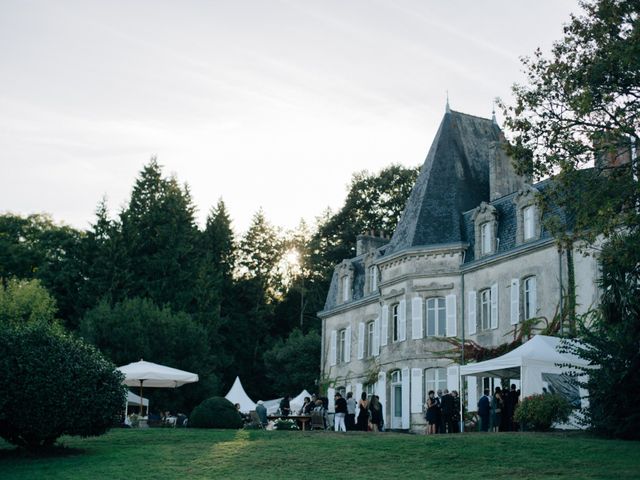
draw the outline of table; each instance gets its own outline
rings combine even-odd
[[[302,430],[305,431],[306,429],[305,427],[307,422],[310,421],[311,417],[310,415],[290,415],[286,416],[280,415],[268,415],[267,418],[268,420],[289,419],[297,421],[300,421],[302,425]]]

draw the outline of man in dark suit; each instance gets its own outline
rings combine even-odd
[[[453,419],[454,411],[454,400],[453,396],[449,393],[448,389],[445,389],[441,399],[441,406],[442,418],[444,426],[442,433],[454,433]]]
[[[480,418],[481,422],[481,431],[488,432],[490,419],[491,403],[489,397],[489,390],[485,389],[484,394],[480,399],[478,403],[478,414]]]

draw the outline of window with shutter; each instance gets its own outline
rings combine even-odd
[[[468,333],[471,335],[475,335],[477,330],[476,309],[477,311],[476,298],[476,291],[468,291],[468,303],[467,307],[468,311]]]
[[[535,238],[535,206],[531,205],[524,208],[522,212],[523,216],[523,237],[524,241],[526,241]]]
[[[419,368],[411,368],[411,413],[423,413],[423,406],[424,402],[423,397],[423,383],[422,370]]]
[[[358,329],[358,335],[357,358],[359,359],[364,359],[365,343],[365,322],[359,322]]]
[[[420,339],[423,337],[422,320],[422,297],[414,297],[412,300],[412,339]]]
[[[376,319],[374,323],[374,333],[373,342],[372,355],[374,356],[378,356],[379,354],[380,349],[379,345],[380,339],[380,320]]]
[[[373,350],[376,324],[375,321],[369,321],[366,326],[366,356],[369,357],[373,356]]]
[[[399,303],[399,317],[398,321],[399,329],[398,341],[406,341],[406,300],[402,299]]]
[[[330,336],[330,365],[332,366],[336,365],[337,361],[337,332],[336,330],[332,330]]]
[[[536,277],[531,276],[524,280],[524,310],[525,318],[528,319],[536,317],[537,313],[537,302],[536,281]]]
[[[460,391],[459,384],[459,369],[457,365],[455,366],[451,366],[447,367],[447,387],[450,392],[454,391]]]
[[[444,298],[429,298],[426,302],[427,319],[426,324],[427,336],[446,336],[446,303]]]
[[[480,292],[480,323],[479,321],[480,330],[483,331],[489,330],[491,325],[491,289],[486,289]]]
[[[491,329],[495,329],[498,328],[499,321],[498,300],[498,284],[491,285]]]
[[[510,292],[510,325],[516,325],[519,323],[520,313],[519,301],[520,293],[519,279],[511,279]]]
[[[380,346],[386,346],[388,341],[388,336],[389,314],[389,305],[383,305],[381,311],[380,320],[381,324],[380,337]]]
[[[457,317],[456,294],[451,294],[446,296],[446,337],[457,337]]]
[[[397,303],[391,306],[391,316],[392,338],[392,342],[397,342],[399,339],[399,304]]]
[[[402,371],[402,429],[410,429],[410,383],[409,368],[403,368]]]
[[[351,326],[347,326],[345,333],[345,341],[344,345],[345,347],[344,362],[350,362],[351,358]]]

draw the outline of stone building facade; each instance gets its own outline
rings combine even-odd
[[[560,307],[561,292],[567,285],[567,253],[559,250],[551,235],[542,226],[542,216],[561,212],[540,212],[535,198],[545,187],[545,182],[531,185],[515,174],[510,160],[501,148],[502,134],[495,121],[448,110],[445,114],[396,230],[390,239],[367,235],[358,236],[356,257],[336,265],[324,309],[319,314],[323,324],[321,371],[331,401],[334,391],[352,391],[358,398],[362,391],[378,394],[383,405],[385,426],[390,429],[421,430],[424,426],[423,407],[428,390],[461,390],[458,380],[459,353],[455,352],[455,343],[467,339],[486,347],[495,346],[511,341],[514,330],[523,320],[535,317],[553,318]],[[597,261],[572,250],[572,262],[575,272],[578,313],[586,311],[597,302]],[[491,380],[470,378],[466,387],[469,410],[474,411],[481,387],[489,385]]]

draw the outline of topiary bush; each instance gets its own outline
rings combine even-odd
[[[567,422],[572,411],[572,407],[569,403],[563,396],[555,394],[535,394],[523,399],[518,405],[515,411],[514,416],[514,420],[524,425],[525,429],[537,431],[548,431],[554,423],[562,423]]]
[[[103,434],[113,425],[124,408],[125,388],[122,384],[123,375],[93,347],[65,333],[60,327],[40,322],[26,325],[4,325],[0,330],[0,436],[13,444],[30,448],[52,445],[61,435],[96,436]]]
[[[240,429],[243,425],[243,422],[233,403],[222,397],[212,397],[205,400],[192,411],[188,424],[189,427],[200,428]]]

